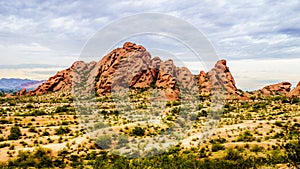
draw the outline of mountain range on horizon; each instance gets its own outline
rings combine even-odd
[[[291,82],[285,82],[269,85],[261,89],[251,92],[245,92],[237,88],[234,78],[226,64],[226,60],[219,60],[211,70],[207,72],[202,71],[194,76],[189,69],[185,67],[176,67],[171,59],[163,61],[157,56],[152,58],[150,53],[142,46],[131,42],[125,42],[123,47],[114,49],[102,58],[99,62],[94,62],[86,63],[82,61],[75,61],[71,67],[59,72],[45,81],[33,90],[26,91],[25,86],[17,95],[35,95],[64,90],[70,90],[80,82],[85,82],[87,86],[85,86],[86,92],[91,92],[95,91],[98,95],[103,95],[109,93],[114,89],[122,87],[147,88],[152,87],[162,88],[164,97],[169,100],[177,100],[181,89],[186,88],[190,90],[196,90],[202,95],[206,96],[210,95],[212,89],[222,86],[226,91],[228,96],[240,99],[249,99],[252,94],[259,95],[284,95],[290,97],[300,96],[300,81],[295,88],[291,89]],[[193,88],[197,85],[197,89]]]
[[[45,80],[33,80],[29,79],[13,78],[1,78],[0,81],[0,90],[5,91],[17,91],[22,89],[23,88],[29,89],[33,89],[37,87],[42,84]]]

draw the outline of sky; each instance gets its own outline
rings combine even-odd
[[[211,44],[220,60],[225,58],[239,88],[246,90],[254,90],[269,84],[288,81],[295,85],[300,79],[300,1],[296,0],[277,1],[273,0],[247,0],[243,1],[237,0],[227,1],[221,0],[203,1],[193,0],[183,1],[161,0],[149,0],[137,1],[133,0],[121,1],[102,0],[97,1],[55,0],[44,1],[38,0],[34,1],[0,0],[0,78],[8,77],[26,78],[39,80],[46,79],[62,69],[70,66],[74,61],[78,60],[85,46],[92,37],[108,25],[123,18],[143,13],[157,13],[166,14],[186,21],[198,29]],[[180,60],[196,74],[203,68],[200,63],[186,58],[188,53],[177,51],[172,47],[171,55]],[[160,36],[154,36],[145,39],[137,37],[128,39],[135,40],[155,54],[155,42],[162,41]],[[174,43],[170,40],[165,43],[171,48]],[[157,53],[168,55],[166,51]],[[138,21],[137,26],[142,26]],[[123,29],[126,30],[126,24]]]

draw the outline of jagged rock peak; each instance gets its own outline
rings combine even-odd
[[[198,76],[198,82],[200,86],[200,90],[202,94],[207,95],[209,94],[212,88],[219,88],[221,87],[225,89],[228,93],[229,94],[236,94],[237,89],[235,85],[235,81],[229,69],[226,64],[227,63],[226,60],[222,59],[222,60],[217,61],[215,65],[210,71],[206,73],[203,71],[200,72]]]
[[[125,42],[123,46],[123,49],[128,50],[133,50],[142,51],[146,51],[146,50],[143,46],[139,45],[134,44],[136,43],[129,42]]]

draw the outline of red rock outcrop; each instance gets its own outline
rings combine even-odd
[[[45,94],[49,92],[53,92],[65,90],[71,90],[72,88],[74,72],[75,70],[79,72],[82,72],[83,69],[88,69],[94,66],[95,64],[95,62],[90,62],[92,63],[87,64],[82,61],[77,61],[76,63],[75,61],[71,67],[64,70],[58,72],[55,76],[51,77],[45,82],[40,85],[35,89],[26,93],[29,95],[34,95]],[[79,78],[79,76],[76,77]],[[76,80],[79,81],[79,80],[80,79]]]
[[[287,93],[287,96],[290,97],[300,97],[300,80],[297,85],[294,89]]]
[[[45,82],[32,91],[26,92],[30,95],[44,94],[48,92],[52,92],[64,90],[72,90],[76,93],[88,93],[95,92],[102,95],[115,91],[131,88],[144,88],[155,87],[162,89],[165,98],[169,100],[176,100],[180,91],[198,92],[197,82],[200,87],[201,93],[209,93],[212,89],[223,88],[230,94],[235,94],[236,92],[235,82],[224,59],[217,62],[212,70],[207,73],[201,71],[198,76],[193,75],[186,67],[179,68],[175,66],[172,60],[163,61],[157,57],[152,58],[148,51],[142,46],[127,41],[122,48],[115,49],[106,55],[98,62],[85,63],[82,61],[77,61],[69,68],[58,72],[55,76],[51,77]],[[195,81],[195,76],[199,80]]]
[[[263,88],[258,91],[264,95],[286,95],[289,91],[290,93],[291,87],[291,83],[287,82],[281,82],[281,83],[269,85],[264,87],[265,88]]]
[[[99,80],[96,81],[96,88],[98,94],[103,94],[111,92],[112,88],[115,91],[130,87],[138,88],[161,87],[165,89],[165,97],[170,100],[176,100],[177,98],[176,80],[174,75],[176,74],[176,68],[171,60],[163,62],[157,56],[151,60],[151,55],[147,52],[145,48],[137,45],[133,43],[128,42],[123,45],[123,48],[118,48],[114,50],[104,57],[99,63],[98,67],[100,68],[96,76]]]
[[[19,96],[25,95],[27,90],[25,89],[27,88],[22,88],[18,93],[17,91],[16,95]]]
[[[126,88],[130,87],[141,88],[158,87],[163,88],[165,97],[169,100],[177,100],[178,90],[176,87],[177,82],[176,81],[177,69],[172,60],[170,60],[163,62],[157,56],[151,60],[151,56],[144,47],[126,41],[122,48],[115,49],[102,58],[99,62],[86,63],[82,61],[75,62],[71,67],[61,71],[33,90],[26,93],[29,95],[33,95],[44,94],[48,92],[54,92],[64,90],[72,90],[72,86],[75,93],[89,93],[94,91],[101,95],[109,93],[113,90],[118,90],[121,88]],[[24,94],[23,90],[21,94]]]
[[[200,93],[204,95],[209,95],[213,88],[215,91],[216,89],[223,90],[227,92],[227,94],[236,94],[237,89],[235,85],[235,81],[229,69],[226,64],[226,60],[219,60],[215,65],[210,71],[206,73],[202,70],[198,76],[198,81],[200,88]]]

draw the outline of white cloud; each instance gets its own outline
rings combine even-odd
[[[35,80],[46,80],[51,76],[56,75],[54,74],[62,69],[61,67],[54,67],[52,68],[31,68],[13,69],[1,69],[0,74],[0,78],[20,78],[22,79],[30,77],[30,79]]]
[[[51,51],[51,49],[45,46],[41,46],[43,45],[36,43],[32,43],[30,44],[18,44],[14,46],[11,46],[11,48],[18,50],[16,51],[27,52],[46,52]]]

